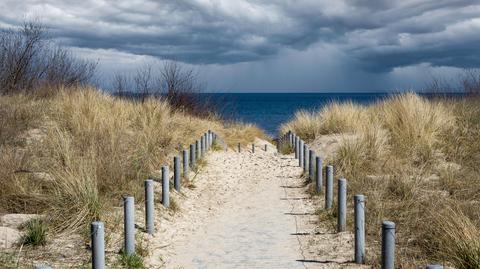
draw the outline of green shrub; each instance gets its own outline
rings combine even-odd
[[[145,268],[144,263],[143,257],[139,255],[136,254],[128,255],[124,253],[122,253],[120,257],[120,262],[123,267],[129,269],[141,269]]]
[[[25,230],[25,234],[22,238],[21,240],[24,245],[38,246],[42,245],[42,246],[46,244],[47,231],[48,229],[47,225],[45,221],[41,219],[33,219],[29,221],[24,225]]]

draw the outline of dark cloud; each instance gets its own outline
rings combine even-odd
[[[125,53],[177,59],[193,64],[228,64],[269,59],[286,49],[305,50],[312,46],[323,44],[337,47],[347,55],[352,63],[367,70],[378,72],[392,71],[392,68],[427,63],[435,66],[480,67],[479,51],[480,31],[480,3],[476,0],[434,0],[424,1],[402,0],[341,0],[337,1],[303,0],[272,1],[268,0],[238,0],[234,1],[210,0],[122,0],[118,1],[96,0],[77,1],[69,0],[3,0],[0,4],[1,10],[10,10],[0,14],[0,26],[6,27],[18,24],[24,19],[19,13],[39,18],[52,29],[52,34],[61,41],[73,47],[96,49],[113,49]]]

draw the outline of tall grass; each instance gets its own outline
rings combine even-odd
[[[441,143],[440,138],[446,131],[450,131],[454,128],[455,117],[442,102],[431,102],[412,93],[407,94],[399,95],[392,97],[387,101],[379,104],[375,107],[374,111],[378,119],[389,132],[391,136],[391,143],[396,153],[420,163],[425,163],[433,158],[435,148]]]
[[[295,113],[294,117],[292,120],[281,126],[281,132],[285,133],[291,130],[295,130],[295,132],[305,140],[309,141],[314,139],[318,136],[324,134],[347,132],[354,132],[358,126],[358,121],[363,122],[368,120],[368,116],[362,106],[352,103],[354,102],[336,103],[333,102],[321,108],[320,112],[310,112],[302,110]]]
[[[378,265],[379,229],[382,220],[389,219],[397,222],[398,232],[398,248],[397,255],[400,268],[412,268],[435,262],[448,264],[460,268],[479,268],[480,249],[478,245],[480,230],[480,153],[480,99],[450,100],[428,100],[413,93],[407,93],[394,96],[366,107],[356,106],[349,103],[331,105],[317,112],[312,112],[296,118],[283,126],[282,130],[292,130],[305,139],[313,139],[328,133],[354,133],[356,139],[344,139],[332,156],[325,156],[336,168],[336,176],[348,178],[349,184],[349,195],[364,193],[367,198],[367,216],[366,221],[367,239],[373,264]],[[337,122],[331,127],[326,122]]]
[[[134,195],[137,199],[142,200],[142,186],[145,179],[158,177],[158,170],[162,165],[171,164],[174,155],[191,143],[209,129],[213,130],[232,145],[238,141],[251,142],[257,136],[264,135],[256,126],[241,124],[226,124],[214,118],[200,118],[177,109],[172,109],[167,101],[152,98],[139,102],[116,98],[92,88],[64,89],[52,96],[40,99],[33,96],[20,95],[0,97],[2,117],[0,152],[0,210],[4,212],[22,212],[45,213],[55,230],[71,231],[83,227],[92,220],[104,219],[124,194]]]

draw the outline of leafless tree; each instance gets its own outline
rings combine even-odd
[[[46,85],[49,86],[85,84],[90,82],[95,73],[96,63],[81,60],[75,57],[66,49],[58,46],[48,39],[45,27],[36,21],[25,22],[21,28],[9,29],[0,30],[0,93],[9,93],[21,91],[32,91],[40,88]]]
[[[152,67],[149,63],[137,69],[136,73],[133,79],[137,93],[141,95],[141,99],[143,103],[145,99],[145,98],[152,94],[153,94],[154,83],[154,79],[152,75]]]
[[[208,106],[212,104],[206,97],[201,95],[202,90],[202,86],[198,79],[197,73],[191,68],[185,66],[176,61],[171,60],[164,62],[161,71],[161,75],[163,90],[167,99],[173,107],[185,110],[198,115],[207,115],[212,108]]]
[[[480,95],[480,69],[462,69],[459,73],[457,78],[450,81],[440,77],[436,76],[432,76],[431,81],[427,85],[425,90],[430,93],[439,94],[450,92],[463,92],[469,95]]]
[[[176,92],[182,92],[180,91],[188,92],[197,91],[196,87],[197,77],[193,69],[184,67],[176,61],[170,60],[164,63],[161,72],[162,78],[166,86],[166,91],[167,95],[173,94]]]
[[[480,95],[480,69],[464,69],[460,78],[460,82],[463,88],[464,92],[470,95]]]
[[[170,61],[149,63],[138,68],[133,76],[115,74],[112,79],[111,90],[118,96],[123,95],[131,89],[136,90],[132,95],[138,96],[142,103],[148,95],[163,98],[169,102],[174,109],[177,109],[201,116],[209,116],[217,106],[202,93],[202,86],[194,69],[188,67],[176,61],[168,60]]]
[[[45,73],[41,78],[48,84],[70,86],[90,83],[95,74],[96,68],[96,63],[77,58],[69,51],[60,47],[51,47],[49,51],[48,50],[49,56],[46,60]]]
[[[447,92],[451,92],[455,90],[455,86],[450,82],[443,78],[441,78],[437,76],[432,76],[430,82],[428,82],[425,88],[425,91],[429,93],[435,94],[439,94]]]
[[[113,75],[112,84],[112,89],[114,93],[118,96],[122,97],[126,95],[128,92],[130,88],[130,81],[128,76],[124,74],[118,73],[117,73]]]

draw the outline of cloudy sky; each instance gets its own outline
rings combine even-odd
[[[480,67],[480,0],[302,0],[110,0],[0,0],[0,27],[10,27],[18,25],[27,18],[37,18],[50,28],[51,35],[59,42],[74,49],[80,56],[99,60],[104,78],[117,71],[128,72],[154,59],[174,58],[194,67],[211,91],[370,91],[420,89],[434,76],[452,77],[462,68]]]

